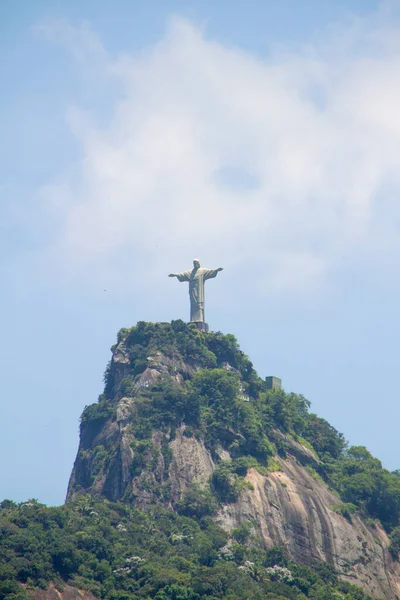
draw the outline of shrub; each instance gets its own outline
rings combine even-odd
[[[105,421],[114,416],[115,410],[113,406],[107,401],[104,400],[97,403],[92,404],[85,407],[80,419],[81,425],[81,430],[84,425],[93,422],[100,423]]]
[[[249,539],[251,534],[252,526],[250,522],[245,522],[240,524],[238,528],[233,529],[232,533],[232,537],[238,542],[241,544],[245,544],[248,540]]]
[[[202,489],[198,484],[191,484],[187,490],[184,493],[181,499],[176,503],[176,507],[179,513],[186,516],[194,518],[201,518],[215,513],[217,509],[217,503],[214,497],[208,489]]]
[[[351,503],[340,503],[330,506],[331,510],[332,510],[336,513],[341,515],[348,519],[352,518],[351,517],[351,514],[355,513],[357,510],[357,506]]]
[[[400,552],[400,527],[396,527],[392,532],[390,536],[390,543],[389,550],[393,557],[398,560]]]
[[[222,461],[217,466],[211,478],[212,488],[221,502],[235,502],[239,496],[238,481],[238,476],[234,474],[232,464],[226,461]]]
[[[235,459],[232,463],[232,468],[234,472],[238,475],[243,477],[246,476],[248,469],[254,467],[258,467],[258,460],[251,456],[242,456]]]

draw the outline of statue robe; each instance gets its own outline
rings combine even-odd
[[[216,277],[218,273],[218,269],[208,269],[201,267],[199,267],[176,275],[179,281],[182,282],[189,281],[190,311],[190,322],[205,322],[204,306],[205,290],[204,282],[208,279]]]

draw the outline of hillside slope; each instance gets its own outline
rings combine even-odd
[[[106,376],[105,392],[96,404],[87,406],[82,416],[80,445],[68,488],[67,502],[76,501],[83,494],[144,509],[157,505],[167,510],[185,511],[193,517],[205,510],[228,534],[228,548],[238,531],[246,548],[282,548],[288,559],[310,567],[325,563],[343,580],[359,585],[371,596],[393,600],[400,597],[400,567],[388,535],[396,536],[400,512],[400,476],[388,473],[364,448],[347,448],[342,436],[323,420],[308,412],[309,404],[302,396],[269,391],[254,371],[249,360],[239,349],[233,336],[200,332],[194,327],[177,320],[171,324],[140,323],[130,330],[121,330]]]

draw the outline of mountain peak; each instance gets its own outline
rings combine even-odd
[[[326,562],[345,580],[359,583],[369,594],[393,600],[400,585],[398,565],[389,553],[390,539],[380,523],[369,524],[361,518],[375,516],[369,506],[350,494],[355,478],[350,483],[345,461],[358,461],[358,472],[371,467],[371,455],[352,456],[342,435],[325,421],[309,412],[309,403],[303,396],[271,388],[269,382],[259,377],[233,335],[199,331],[195,325],[173,320],[169,323],[139,323],[130,329],[121,330],[105,375],[105,388],[97,403],[86,407],[82,415],[80,445],[68,488],[67,501],[75,500],[83,494],[144,508],[156,505],[192,516],[209,515],[230,535],[239,528],[248,528],[253,542],[265,548],[280,547],[297,563],[309,565]],[[395,524],[392,514],[385,525],[388,532]],[[390,475],[380,466],[382,478]]]

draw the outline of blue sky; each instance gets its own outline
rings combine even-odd
[[[400,62],[400,12],[395,3],[374,1],[258,0],[171,2],[40,0],[30,2],[4,0],[0,7],[1,78],[0,249],[2,336],[0,355],[2,421],[0,496],[20,500],[33,496],[49,504],[61,504],[78,444],[78,420],[84,406],[95,401],[102,390],[102,376],[118,329],[141,320],[164,321],[189,315],[187,290],[166,274],[187,269],[197,255],[207,267],[224,266],[224,272],[207,286],[207,319],[212,329],[235,334],[261,375],[281,376],[286,390],[302,393],[312,402],[312,409],[333,424],[351,443],[366,445],[390,470],[400,466],[397,436],[400,408],[397,386],[400,288],[399,284]]]

